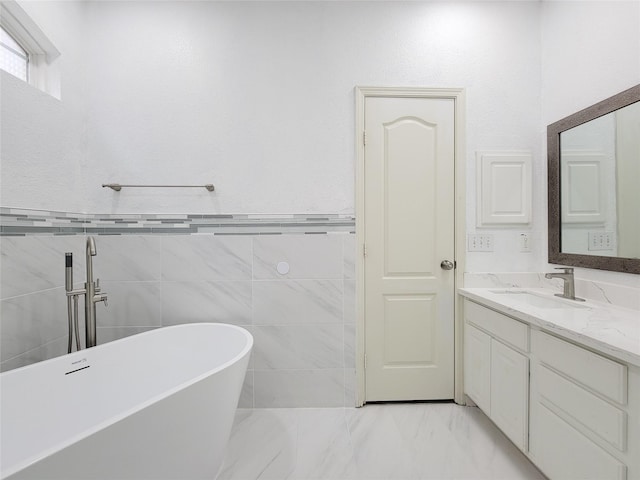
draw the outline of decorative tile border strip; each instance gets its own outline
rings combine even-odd
[[[85,214],[0,207],[0,236],[61,235],[122,235],[133,234],[142,235],[165,234],[169,235],[183,234],[244,235],[308,234],[355,233],[355,217],[351,215],[329,214],[285,214],[281,215],[221,214]]]

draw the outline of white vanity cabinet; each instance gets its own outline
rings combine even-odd
[[[542,471],[552,479],[601,479],[622,480],[638,477],[637,465],[640,454],[635,431],[629,439],[628,428],[638,428],[637,405],[629,405],[627,365],[612,360],[601,355],[538,330],[531,329],[531,356],[530,456]],[[629,424],[629,413],[633,422]]]
[[[592,302],[581,304],[567,303],[545,293],[487,289],[462,289],[464,316],[464,391],[550,480],[640,480],[640,325],[638,311]]]
[[[492,421],[523,451],[527,450],[528,429],[529,361],[526,353],[528,349],[528,325],[465,299],[464,309],[465,321],[465,378],[465,392]]]

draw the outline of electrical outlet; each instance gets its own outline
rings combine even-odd
[[[468,246],[467,250],[471,252],[493,252],[493,235],[487,234],[468,234]]]
[[[519,251],[522,252],[531,252],[531,241],[530,234],[526,232],[524,232],[519,234],[518,238],[519,246]]]

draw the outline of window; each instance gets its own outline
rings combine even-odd
[[[27,82],[29,81],[28,69],[29,63],[29,55],[22,47],[4,28],[0,27],[0,68]]]
[[[59,67],[56,60],[61,54],[42,30],[18,3],[14,0],[0,0],[0,68],[21,79],[30,85],[59,99],[60,99],[60,80]]]

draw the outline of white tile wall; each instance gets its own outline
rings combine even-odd
[[[253,367],[257,370],[315,369],[342,368],[344,363],[343,355],[344,345],[342,325],[304,325],[300,326],[255,326],[253,331],[255,342],[254,357],[255,363]]]
[[[103,281],[159,281],[161,277],[161,237],[132,235],[120,236],[107,235],[95,237],[97,254],[93,259],[94,278],[98,278]],[[78,241],[84,246],[84,237],[76,237]],[[84,274],[79,277],[84,280]]]
[[[101,235],[95,237],[98,253],[94,260],[94,273],[108,297],[108,306],[97,305],[99,344],[157,327],[192,322],[223,322],[243,326],[254,334],[255,346],[240,400],[241,407],[334,407],[355,405],[355,239],[350,234],[219,236],[201,234],[197,235]],[[64,251],[74,251],[75,281],[79,287],[85,278],[84,263],[85,236],[28,236],[2,238],[1,299],[2,371],[66,353],[67,320],[64,287]],[[290,272],[284,276],[274,268],[281,261],[289,262]]]
[[[159,281],[130,282],[101,281],[102,293],[107,294],[108,298],[108,304],[100,303],[96,304],[96,315],[99,320],[99,327],[161,327],[161,305],[160,301],[161,285]],[[82,313],[80,321],[81,324],[83,319]]]
[[[66,335],[67,330],[66,309],[66,298],[64,288],[55,288],[9,298],[0,301],[0,358],[2,362],[24,353],[28,352]],[[58,354],[66,353],[63,351]]]
[[[255,237],[253,245],[254,249],[253,279],[342,279],[344,262],[342,245],[343,235],[272,235]],[[278,274],[276,267],[279,262],[288,262],[291,271],[284,275]]]
[[[74,276],[75,280],[84,279],[85,272],[84,257],[84,244],[80,237],[72,236],[28,236],[26,237],[2,237],[0,241],[1,260],[0,265],[0,295],[2,299],[28,294],[64,285],[64,278],[65,252],[72,252],[74,263]]]
[[[7,360],[2,362],[2,371],[18,368],[59,356],[65,354],[67,351],[67,337],[65,333],[65,336],[54,340]]]
[[[186,323],[203,322],[211,322],[228,323],[241,326],[251,325],[252,293],[251,281],[222,282],[218,281],[180,282],[163,282],[161,299],[162,311],[162,326]]]
[[[211,235],[187,235],[183,236],[169,236],[162,238],[162,280],[187,281],[209,281],[250,280],[252,268],[252,237],[236,236],[228,236],[222,237]]]
[[[345,323],[354,323],[356,320],[356,281],[352,279],[345,279],[344,283],[343,315]]]
[[[253,281],[253,319],[255,325],[286,325],[328,323],[342,323],[343,307],[343,280],[286,280],[284,281]]]

